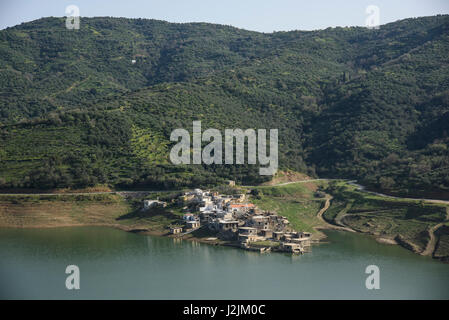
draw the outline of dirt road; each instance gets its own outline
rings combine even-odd
[[[449,221],[449,207],[447,207],[446,210],[446,220],[443,222],[436,225],[429,229],[428,234],[429,232],[429,237],[430,237],[425,249],[421,254],[422,255],[428,256],[432,256],[435,251],[437,242],[437,239],[435,235],[435,231],[439,229],[445,222]]]
[[[389,198],[406,200],[419,201],[423,201],[433,203],[444,204],[448,204],[449,206],[449,201],[447,200],[432,199],[422,198],[414,198],[398,197],[384,194],[372,191],[368,191],[365,187],[359,184],[355,183],[355,181],[347,181],[347,183],[356,187],[360,191],[371,194],[383,197]]]
[[[326,198],[326,201],[324,207],[316,214],[319,219],[324,225],[323,227],[319,227],[316,229],[330,229],[342,231],[355,232],[354,230],[348,227],[338,226],[328,223],[323,217],[323,215],[330,206],[330,203],[333,198],[330,196]]]

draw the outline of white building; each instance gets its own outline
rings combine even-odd
[[[144,200],[143,203],[144,209],[147,210],[151,208],[160,207],[165,207],[166,205],[166,203],[158,200]]]

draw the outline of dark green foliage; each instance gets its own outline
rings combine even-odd
[[[296,31],[267,34],[247,31],[227,26],[200,23],[176,24],[153,20],[113,18],[82,18],[80,30],[66,30],[64,18],[45,18],[0,31],[0,187],[26,187],[37,188],[76,187],[106,184],[127,188],[178,188],[186,186],[212,186],[230,178],[238,183],[255,184],[267,180],[258,174],[258,166],[172,166],[168,160],[170,132],[177,127],[191,130],[192,120],[201,120],[203,128],[279,129],[280,167],[305,172],[312,176],[355,178],[375,188],[405,194],[431,192],[440,194],[449,190],[449,16],[436,16],[400,21],[382,26],[377,30],[362,28],[332,28],[309,32]]]

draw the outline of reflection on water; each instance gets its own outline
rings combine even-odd
[[[380,244],[367,236],[349,233],[329,232],[329,243],[314,246],[312,252],[299,256],[277,253],[261,254],[229,247],[213,246],[177,238],[167,238],[138,235],[108,228],[92,227],[45,229],[0,229],[0,298],[33,298],[86,299],[120,298],[163,299],[308,299],[316,298],[331,299],[366,299],[449,298],[449,266],[426,257],[421,257],[399,247]],[[73,263],[81,268],[81,289],[77,291],[65,290],[65,267]],[[365,267],[372,264],[379,266],[381,274],[381,290],[367,290],[365,286]]]

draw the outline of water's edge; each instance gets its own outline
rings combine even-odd
[[[313,247],[311,252],[300,256],[278,253],[261,254],[222,246],[210,246],[198,242],[166,237],[141,235],[105,227],[72,227],[49,229],[30,229],[0,228],[0,298],[9,299],[216,299],[449,299],[449,266],[429,258],[416,255],[398,246],[381,244],[366,235],[329,231],[325,231],[328,237],[325,243]],[[79,266],[81,273],[81,290],[71,292],[65,288],[65,267],[72,264]],[[366,277],[365,270],[368,265],[376,265],[380,268],[381,290],[367,290],[365,286]]]

